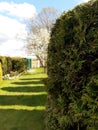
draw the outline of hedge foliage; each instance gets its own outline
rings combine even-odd
[[[24,71],[27,70],[27,60],[25,58],[15,57],[10,57],[0,56],[1,66],[2,66],[3,74],[4,75],[8,74],[13,71],[13,72],[18,71],[16,72],[20,73]]]
[[[12,59],[12,70],[14,71],[18,71],[20,73],[26,70],[27,70],[27,63],[26,59],[22,58],[17,57],[19,58],[15,57],[13,58]]]
[[[68,11],[67,13],[65,12],[57,19],[56,23],[53,28],[51,33],[51,37],[48,49],[48,82],[47,87],[48,93],[47,116],[47,130],[98,130],[98,0],[95,0],[78,6],[72,10]]]
[[[0,64],[0,81],[2,81],[2,72],[1,61]]]
[[[2,56],[0,56],[0,59],[3,72],[3,75],[7,74],[7,62],[6,57]]]

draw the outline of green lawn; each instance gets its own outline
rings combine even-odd
[[[46,101],[47,93],[46,93],[44,84],[42,79],[46,78],[46,74],[43,73],[43,69],[36,69],[35,72],[28,72],[18,78],[17,78],[13,80],[5,80],[0,83],[0,130],[45,130],[45,113]]]

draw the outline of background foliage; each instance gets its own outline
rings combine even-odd
[[[2,72],[1,61],[0,64],[0,81],[2,81]]]
[[[51,37],[48,49],[48,80],[47,89],[48,93],[47,116],[47,130],[97,130],[98,128],[98,0],[95,0],[78,6],[72,10],[66,13],[66,12],[62,14],[60,18],[57,19],[56,23],[53,28],[51,33]]]
[[[19,73],[25,71],[27,68],[27,61],[23,58],[16,57],[12,58],[12,70],[14,71],[18,71]]]
[[[16,71],[18,72],[16,73],[20,73],[26,70],[27,68],[27,60],[25,58],[13,57],[12,58],[10,57],[0,56],[1,66],[2,66],[3,74],[4,75],[11,73],[11,74]]]

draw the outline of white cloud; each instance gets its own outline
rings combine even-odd
[[[26,23],[23,23],[24,18],[25,19],[28,19],[32,17],[36,14],[36,11],[34,6],[27,3],[20,4],[4,2],[0,2],[0,55],[11,56],[24,56],[25,54],[25,52],[23,50],[23,46],[25,45],[25,41],[24,41],[26,38],[27,34]],[[20,20],[21,18],[22,22]]]
[[[75,1],[79,4],[80,3],[88,2],[90,0],[73,0]]]
[[[26,18],[27,19],[32,17],[36,14],[36,10],[34,6],[30,4],[26,3],[21,4],[17,4],[12,2],[11,3],[5,2],[0,2],[0,12],[5,13],[7,13],[9,15],[18,17],[22,18]]]
[[[26,33],[26,25],[21,23],[15,19],[10,18],[6,16],[0,15],[0,35],[2,36],[6,36],[5,39],[6,37],[11,38],[15,38],[18,33],[19,35],[20,31],[22,34]]]
[[[25,44],[21,41],[13,39],[12,41],[11,39],[3,43],[2,44],[0,47],[0,55],[11,56],[24,56],[24,51],[22,51],[22,49],[24,45]]]
[[[88,0],[79,0],[82,2],[86,2],[90,0]]]
[[[11,56],[16,56],[14,55],[19,56],[20,54],[20,56],[24,54],[22,54],[23,52],[23,47],[25,44],[24,40],[23,40],[25,35],[25,38],[27,34],[26,29],[26,25],[21,23],[14,19],[13,19],[0,15],[0,55]]]
[[[4,48],[11,49],[19,47],[23,47],[18,44],[19,43],[24,39],[24,35],[25,37],[27,33],[26,30],[26,25],[22,23],[21,23],[15,19],[10,18],[6,16],[0,15],[0,46],[1,44],[0,48],[2,48],[2,49]],[[18,36],[18,39],[21,39],[19,40],[17,40],[17,39]],[[3,48],[2,47],[3,45]]]

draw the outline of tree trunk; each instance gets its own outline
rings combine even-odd
[[[41,56],[36,55],[36,56],[40,62],[42,68],[43,66],[44,68],[43,62],[40,57]]]

